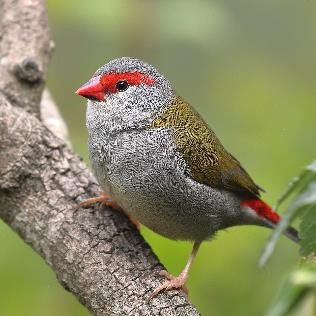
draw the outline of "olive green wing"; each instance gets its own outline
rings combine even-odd
[[[178,96],[152,123],[152,127],[170,127],[172,131],[177,147],[182,154],[190,170],[190,176],[196,181],[212,187],[222,188],[247,196],[259,196],[260,187],[256,185],[248,174],[239,163],[237,159],[227,152],[215,134],[209,127],[198,113],[189,104]]]

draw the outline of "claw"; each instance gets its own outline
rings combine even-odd
[[[158,294],[162,291],[164,290],[179,289],[187,295],[188,295],[188,289],[185,285],[187,278],[187,274],[183,273],[176,277],[172,276],[169,272],[163,270],[159,272],[159,275],[164,277],[168,280],[161,285],[156,288],[150,296],[148,300],[149,301]]]
[[[84,201],[80,202],[79,206],[82,207],[87,207],[92,205],[96,203],[100,203],[105,204],[105,205],[117,210],[122,210],[120,207],[114,200],[110,195],[105,192],[98,192],[99,196],[90,198]]]
[[[140,229],[140,222],[134,217],[130,214],[124,211],[111,196],[107,193],[103,191],[99,192],[98,191],[99,196],[90,198],[79,203],[78,207],[77,208],[81,207],[85,208],[90,206],[96,203],[101,203],[105,205],[121,212],[125,214],[129,219],[136,227],[139,231]]]
[[[165,270],[160,270],[162,271],[159,271],[158,275],[161,276],[165,277],[166,279],[170,280],[174,278],[174,276],[172,276],[169,272]]]

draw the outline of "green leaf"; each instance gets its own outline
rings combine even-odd
[[[295,207],[290,207],[287,211],[283,216],[281,220],[276,227],[271,235],[264,248],[260,258],[259,261],[259,265],[260,267],[264,266],[272,254],[275,248],[277,242],[280,237],[288,226],[292,218],[294,217],[296,209]]]
[[[300,175],[293,178],[289,183],[287,187],[280,197],[277,201],[275,206],[274,209],[277,210],[282,203],[283,202],[296,190],[300,187],[304,187],[304,183],[308,182],[309,178],[311,178],[316,177],[316,160],[313,161],[313,162],[304,168]]]
[[[301,221],[300,227],[301,247],[300,252],[302,256],[307,256],[313,253],[316,253],[316,204],[314,201],[314,204],[310,204],[308,208],[305,211]],[[315,186],[315,190],[314,194],[316,194],[316,188]]]
[[[316,173],[316,160],[314,160],[311,164],[306,167],[306,170],[309,170],[315,173]]]
[[[259,266],[263,266],[267,261],[273,252],[277,241],[296,216],[303,213],[306,217],[306,219],[302,221],[301,227],[304,231],[302,241],[301,253],[305,255],[315,251],[316,245],[315,227],[316,215],[315,207],[316,199],[316,159],[312,163],[305,167],[301,174],[290,182],[287,188],[276,203],[276,208],[295,191],[298,191],[299,193],[289,206],[287,210],[271,235],[267,243],[259,260]]]
[[[310,292],[316,289],[316,267],[315,263],[305,262],[298,269],[291,273],[288,279],[285,283],[281,290],[278,298],[276,301],[268,311],[265,316],[282,316],[289,315],[290,312],[299,305]]]
[[[290,223],[293,218],[302,211],[304,212],[313,212],[308,218],[310,221],[310,217],[314,217],[313,225],[315,225],[316,218],[316,214],[313,210],[316,203],[316,181],[311,183],[307,186],[306,190],[302,191],[294,200],[284,214],[283,217],[273,232],[267,243],[259,261],[259,266],[263,266],[267,261],[273,252],[277,241],[282,234]],[[303,248],[305,249],[310,248],[315,249],[315,246],[313,236],[315,237],[315,233],[309,231],[308,222],[306,225],[304,224],[306,231],[306,238],[304,241],[309,245]]]

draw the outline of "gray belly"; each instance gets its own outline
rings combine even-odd
[[[143,224],[158,233],[172,239],[197,240],[203,240],[209,238],[219,229],[226,227],[228,222],[234,224],[240,212],[240,202],[230,193],[217,190],[196,182],[189,177],[187,166],[173,144],[169,129],[152,130],[132,131],[122,132],[108,138],[106,142],[102,141],[102,147],[95,146],[96,142],[91,139],[89,149],[94,171],[102,188],[113,196],[119,205],[126,211],[132,214]],[[224,226],[223,222],[223,213],[226,218]]]

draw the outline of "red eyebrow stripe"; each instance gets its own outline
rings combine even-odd
[[[148,85],[152,85],[154,83],[154,79],[152,77],[142,74],[144,73],[138,72],[127,72],[123,73],[110,73],[105,75],[101,77],[100,82],[107,92],[109,92],[113,93],[117,92],[116,85],[117,82],[121,80],[125,80],[130,85],[139,85],[143,83]]]

